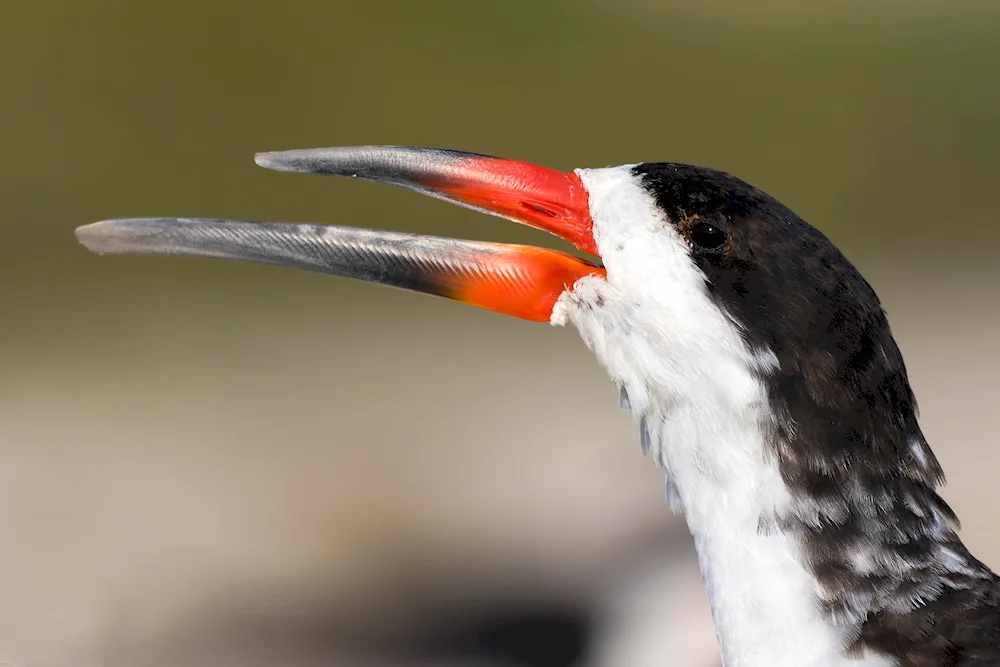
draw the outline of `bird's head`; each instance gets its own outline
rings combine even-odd
[[[347,176],[397,185],[550,232],[600,260],[593,263],[565,253],[535,247],[467,241],[339,226],[198,219],[154,218],[103,221],[78,229],[79,240],[93,252],[198,256],[290,266],[440,295],[529,320],[576,324],[637,415],[661,418],[669,405],[694,401],[702,417],[697,428],[718,431],[741,419],[763,419],[758,428],[783,430],[782,440],[830,441],[830,447],[787,454],[809,458],[829,456],[822,465],[803,460],[807,469],[868,458],[881,447],[895,448],[908,439],[920,440],[903,364],[875,294],[845,257],[822,235],[773,198],[729,174],[670,162],[562,172],[521,162],[462,152],[400,147],[357,147],[301,150],[258,154],[257,164],[280,171]],[[922,445],[907,465],[936,464]],[[893,450],[874,462],[897,467],[903,453]],[[875,411],[895,415],[888,426],[872,426]],[[725,439],[726,433],[704,433],[698,440]],[[799,482],[816,485],[822,482],[807,475]]]

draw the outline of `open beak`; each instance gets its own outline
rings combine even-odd
[[[102,254],[142,254],[216,258],[291,267],[362,280],[438,295],[529,320],[548,322],[557,299],[585,275],[603,275],[605,269],[568,254],[537,247],[460,240],[340,226],[205,219],[135,218],[104,221],[78,228],[77,237],[90,251]],[[401,147],[356,147],[302,150],[257,154],[257,164],[275,170],[356,177],[401,186],[550,232],[588,253],[597,254],[586,190],[578,176],[520,162],[454,151]]]

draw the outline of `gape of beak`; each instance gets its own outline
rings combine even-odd
[[[597,255],[586,190],[579,176],[521,162],[464,152],[408,147],[354,147],[283,151],[257,154],[254,159],[259,166],[279,171],[353,177],[400,186],[546,231],[568,241],[584,252]]]
[[[102,254],[143,254],[217,258],[292,267],[378,283],[438,295],[528,320],[549,321],[556,301],[580,279],[590,275],[604,275],[603,268],[562,252],[528,246],[479,242],[338,226],[204,219],[140,218],[103,221],[79,228],[76,236],[90,251]],[[274,170],[354,177],[401,186],[543,230],[567,240],[584,252],[597,254],[586,189],[577,175],[515,161],[461,152],[403,147],[355,147],[300,150],[257,154],[257,164]]]

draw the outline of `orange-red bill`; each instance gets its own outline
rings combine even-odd
[[[577,175],[517,161],[448,150],[388,146],[365,146],[296,150],[257,154],[258,165],[282,171],[354,177],[402,186],[544,230],[568,241],[584,252],[598,254],[593,235],[593,223],[589,210],[588,193]]]
[[[101,254],[140,254],[214,258],[291,267],[351,278],[447,297],[486,309],[534,321],[548,321],[558,297],[586,275],[604,276],[604,269],[567,254],[535,247],[470,241],[336,226],[204,219],[142,218],[103,221],[79,228],[76,236],[90,251]]]

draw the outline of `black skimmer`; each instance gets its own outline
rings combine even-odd
[[[530,320],[574,324],[620,390],[621,402],[639,423],[641,446],[665,472],[668,504],[684,516],[695,542],[723,657],[727,667],[1000,667],[1000,579],[967,551],[957,534],[957,518],[936,491],[944,473],[921,432],[906,369],[877,296],[860,274],[826,237],[770,196],[726,173],[681,164],[650,163],[566,172],[465,152],[397,147],[355,147],[258,154],[257,164],[282,171],[347,176],[395,184],[551,232],[601,260],[600,264],[552,250],[335,226],[205,219],[156,218],[111,220],[81,227],[76,236],[92,252],[210,257],[307,269],[439,295]]]

